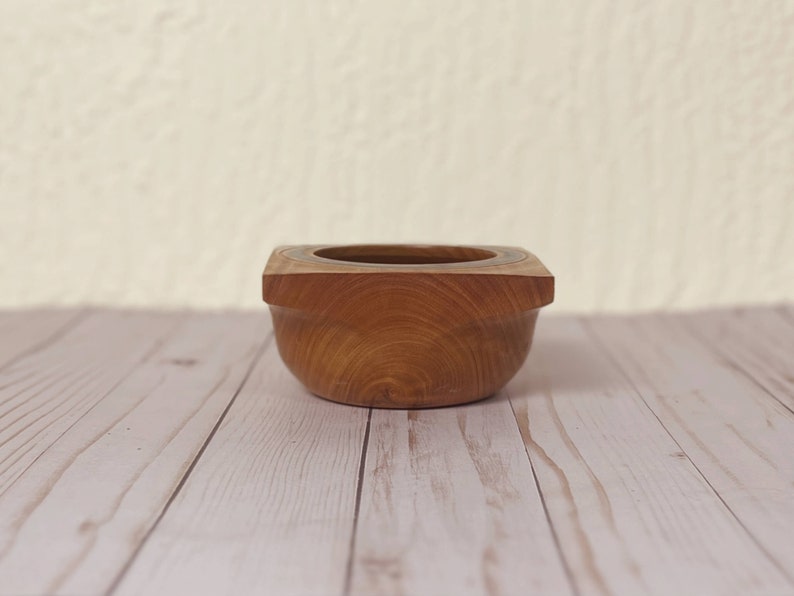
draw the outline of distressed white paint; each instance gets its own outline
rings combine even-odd
[[[257,306],[258,276],[270,248],[281,242],[425,241],[519,244],[536,251],[558,277],[558,309],[670,307],[779,299],[794,295],[794,259],[778,256],[794,254],[794,175],[794,3],[785,0],[669,2],[595,0],[591,2],[380,1],[371,3],[237,0],[227,3],[143,0],[124,3],[83,0],[76,2],[7,0],[0,7],[0,305],[40,302]]]
[[[529,361],[500,397],[459,408],[416,411],[369,411],[313,398],[282,366],[274,343],[256,352],[268,336],[262,315],[94,311],[53,335],[62,322],[43,310],[39,324],[27,313],[0,319],[0,353],[11,360],[0,371],[0,594],[264,594],[479,593],[603,593],[791,594],[794,583],[792,569],[794,417],[784,355],[794,336],[794,321],[784,309],[750,309],[681,316],[542,318]],[[27,324],[38,337],[34,350],[18,333]]]
[[[361,492],[361,506],[352,563],[352,595],[393,594],[569,594],[573,593],[553,537],[525,450],[521,448],[519,428],[505,394],[495,398],[462,407],[414,411],[373,409],[370,436]]]
[[[264,317],[253,314],[215,314],[140,316],[127,322],[117,314],[99,313],[70,334],[35,355],[22,359],[17,368],[29,372],[24,383],[14,383],[16,368],[0,374],[0,400],[19,392],[20,398],[8,402],[38,434],[21,434],[9,407],[0,408],[0,550],[0,594],[104,594],[145,538],[241,383],[257,351],[270,333]],[[80,369],[79,359],[93,356],[79,340],[90,327],[96,354],[108,355],[83,375],[97,386],[91,391],[69,382]],[[148,346],[147,357],[138,359],[133,371],[125,372],[119,350],[127,350],[131,356]],[[83,393],[92,398],[91,408],[79,408],[70,397]],[[55,383],[44,382],[50,369],[60,369]],[[16,430],[22,440],[7,439]],[[130,330],[133,323],[140,330],[137,335]]]
[[[790,475],[781,465],[781,477],[774,486],[763,483],[775,474],[762,473],[729,443],[719,425],[709,426],[702,419],[718,419],[723,407],[712,380],[721,376],[717,363],[707,360],[698,362],[704,374],[691,382],[706,394],[714,394],[710,408],[701,410],[681,404],[681,414],[704,444],[725,444],[724,469],[736,479],[737,486],[715,484],[720,464],[703,465],[696,447],[679,441],[666,416],[652,408],[656,402],[679,401],[667,386],[644,386],[640,392],[607,352],[574,318],[553,318],[540,324],[529,363],[508,386],[508,391],[562,551],[581,594],[673,594],[788,593],[794,586],[790,577],[759,543],[776,541],[778,550],[785,551],[785,525],[792,517],[784,513],[794,494],[788,486]],[[791,449],[784,432],[794,423],[774,402],[738,393],[733,405],[739,417],[750,418],[772,409],[769,419],[783,428],[759,448],[790,453]],[[626,334],[626,343],[648,368],[657,368],[673,379],[684,375],[644,334]],[[772,517],[760,498],[750,506],[741,504],[762,492],[757,486],[769,487],[780,530],[774,531],[759,523],[748,533],[744,516],[765,521]],[[614,318],[602,326],[609,331],[618,331],[626,317]],[[737,424],[748,440],[759,438]],[[637,320],[653,320],[647,315]]]
[[[257,364],[188,479],[120,583],[116,595],[151,594],[272,594],[287,595],[340,594],[344,586],[354,520],[359,467],[368,415],[368,409],[338,405],[312,396],[282,367],[275,344],[271,343]]]
[[[791,401],[791,393],[775,390],[779,398],[765,389],[780,378],[776,368],[759,368],[755,357],[737,359],[735,353],[716,348],[717,339],[702,341],[688,333],[688,328],[702,330],[703,326],[678,316],[657,315],[632,317],[592,317],[587,319],[587,327],[623,372],[651,411],[729,509],[794,586],[794,552],[791,547],[794,530],[794,463],[790,455],[794,450],[794,412],[785,405]],[[783,338],[790,343],[794,330],[790,324],[781,321],[782,329],[776,333],[765,333],[761,324],[756,331],[766,337],[764,349],[772,361],[779,359],[777,343]],[[726,312],[716,324],[740,335],[743,323],[736,313]]]
[[[68,331],[72,326],[76,325],[86,312],[67,310],[26,310],[22,311],[4,311],[0,312],[0,363],[0,370],[11,365],[16,361],[31,353],[35,352],[46,347],[49,342]]]

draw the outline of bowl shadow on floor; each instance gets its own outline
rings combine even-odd
[[[605,356],[599,354],[589,338],[572,340],[555,337],[546,337],[536,343],[523,365],[506,387],[487,399],[488,402],[508,401],[508,396],[515,399],[520,397],[539,398],[545,395],[556,394],[579,395],[583,398],[593,398],[615,386],[614,371],[610,372],[604,361]]]

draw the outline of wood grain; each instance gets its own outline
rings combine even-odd
[[[358,405],[395,408],[451,405],[473,401],[494,394],[514,375],[528,354],[539,308],[553,301],[553,278],[534,255],[518,248],[390,245],[280,247],[272,253],[263,275],[263,299],[270,305],[279,352],[288,368],[313,393],[340,402]]]
[[[679,317],[683,327],[706,344],[713,353],[723,358],[725,363],[752,379],[794,413],[794,317],[788,315],[785,307],[771,308],[738,308],[730,310],[700,312]]]
[[[686,331],[687,321],[678,316],[659,315],[630,317],[589,319],[587,324],[628,377],[647,405],[733,514],[794,585],[794,549],[791,544],[794,533],[794,436],[794,414],[743,372]],[[729,314],[725,325],[731,325]]]
[[[367,409],[345,407],[309,395],[280,364],[275,346],[271,346],[260,360],[190,476],[119,585],[117,594],[337,594],[343,589],[353,524],[360,459],[368,415]]]
[[[402,411],[353,408],[312,397],[282,366],[264,313],[169,313],[110,311],[0,314],[0,450],[0,594],[468,594],[564,593],[593,594],[792,594],[794,561],[794,415],[790,409],[794,319],[787,308],[743,308],[692,314],[547,318],[541,321],[532,355],[501,396],[457,408]]]
[[[584,594],[669,594],[786,593],[794,586],[739,523],[621,373],[575,320],[550,318],[539,327],[536,347],[529,362],[508,388],[527,449],[535,465],[538,481],[552,522],[578,588]],[[670,374],[674,373],[657,354],[642,355],[641,362],[651,361]]]
[[[83,415],[53,445],[39,454],[26,471],[0,495],[1,545],[0,556],[0,594],[37,593],[99,593],[107,590],[145,537],[243,379],[254,354],[265,338],[268,327],[261,315],[130,316],[107,313],[97,317],[102,329],[92,328],[94,350],[107,352],[109,358],[122,359],[113,347],[118,341],[133,354],[136,340],[142,347],[155,344],[133,372]],[[56,388],[45,392],[51,401],[58,400]],[[129,325],[134,325],[141,337],[137,340]],[[47,419],[53,425],[58,420],[54,416]]]
[[[382,269],[382,265],[405,265],[399,269],[407,273],[421,271],[434,274],[491,275],[520,275],[537,279],[537,291],[549,291],[548,282],[553,280],[552,274],[535,255],[521,248],[497,246],[395,245],[302,245],[280,246],[274,250],[264,272],[264,279],[279,275],[310,274],[321,272],[332,274],[365,274]],[[475,263],[482,266],[472,267]]]
[[[373,410],[353,562],[353,594],[564,594],[572,593],[545,514],[509,403],[502,396],[462,408],[414,411]]]
[[[90,315],[67,333],[62,339],[37,352],[21,358],[3,370],[0,376],[0,494],[7,490],[28,468],[33,462],[122,381],[177,323],[175,317],[144,313],[99,311]]]
[[[0,312],[0,370],[15,360],[25,355],[31,351],[44,348],[64,333],[84,315],[86,311],[59,309],[37,309],[33,310],[13,311]]]

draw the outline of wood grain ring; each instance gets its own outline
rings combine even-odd
[[[384,245],[315,245],[279,247],[273,252],[263,275],[263,299],[270,305],[279,352],[287,366],[306,387],[319,396],[349,404],[378,407],[407,408],[451,405],[477,400],[495,393],[516,373],[528,354],[539,308],[553,301],[554,278],[535,256],[521,248],[482,246]]]

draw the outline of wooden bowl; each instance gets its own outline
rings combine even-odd
[[[553,302],[554,278],[535,256],[520,248],[484,246],[372,245],[332,246],[284,246],[274,250],[263,274],[263,298],[270,306],[278,349],[287,367],[313,394],[347,404],[388,408],[415,408],[454,405],[480,399],[496,393],[519,370],[529,351],[539,308]]]

